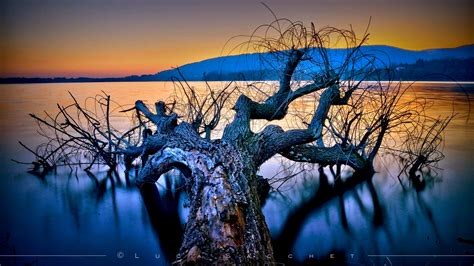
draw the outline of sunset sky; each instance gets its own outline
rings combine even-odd
[[[176,66],[220,55],[225,42],[232,36],[250,33],[256,26],[272,21],[272,16],[258,1],[236,0],[187,1],[183,0],[81,0],[1,0],[0,8],[0,77],[14,76],[41,77],[63,76],[70,77],[86,76],[93,77],[105,77],[155,73]],[[317,26],[348,27],[351,23],[356,31],[363,32],[371,15],[370,37],[369,44],[384,44],[409,49],[419,49],[460,46],[474,43],[474,10],[472,0],[380,0],[376,1],[326,0],[317,1],[303,0],[266,0],[266,4],[279,16],[306,22],[314,21]]]

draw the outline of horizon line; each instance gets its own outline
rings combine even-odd
[[[168,68],[151,73],[131,74],[124,74],[121,76],[83,76],[85,75],[73,76],[50,75],[46,76],[0,76],[0,79],[120,79],[134,77],[148,76],[155,75],[161,72],[168,71],[182,67],[191,64],[200,63],[205,61],[210,60],[221,58],[238,56],[245,55],[264,54],[269,52],[251,52],[247,53],[243,53],[222,55],[213,57],[206,58],[201,60],[185,63],[179,66],[173,67]],[[474,43],[469,43],[467,44],[451,47],[425,48],[427,49],[408,49],[386,44],[372,44],[362,45],[362,47],[375,47],[380,46],[389,47],[411,52],[419,52],[435,50],[448,49],[456,49],[465,47],[474,46]],[[350,49],[354,47],[347,47],[345,48],[325,48],[328,49],[338,50],[341,49]],[[310,48],[316,48],[315,46]]]

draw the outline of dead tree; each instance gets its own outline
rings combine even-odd
[[[186,102],[175,99],[168,103],[158,101],[152,110],[139,99],[132,108],[123,111],[135,113],[135,125],[128,130],[118,131],[110,126],[110,98],[105,95],[98,101],[103,109],[102,118],[80,106],[76,101],[70,106],[64,108],[58,105],[59,111],[57,116],[46,119],[33,116],[42,126],[53,130],[55,135],[48,135],[47,149],[31,150],[37,157],[36,164],[48,170],[62,164],[83,164],[88,168],[95,164],[105,164],[114,170],[118,164],[141,166],[136,182],[140,189],[146,184],[153,184],[171,169],[179,170],[184,177],[190,204],[189,216],[180,249],[175,262],[179,264],[198,263],[230,263],[250,265],[262,265],[275,262],[270,235],[262,211],[261,186],[266,181],[257,174],[261,165],[277,154],[293,161],[331,167],[337,177],[343,164],[357,171],[353,179],[343,182],[329,191],[343,190],[371,177],[374,170],[374,161],[380,150],[389,147],[391,142],[384,142],[386,135],[403,130],[402,125],[412,123],[417,114],[408,109],[400,108],[400,98],[404,90],[392,84],[366,81],[380,77],[380,68],[375,57],[363,53],[360,47],[367,41],[368,33],[358,39],[353,31],[327,27],[317,30],[313,24],[308,27],[300,23],[278,18],[273,23],[259,27],[243,45],[257,51],[268,52],[273,56],[268,63],[282,69],[279,84],[256,98],[251,85],[235,90],[233,85],[226,85],[223,90],[216,92],[208,87],[209,94],[199,95],[185,80],[178,84]],[[212,138],[212,132],[222,122],[221,113],[228,112],[226,105],[237,90],[241,93],[233,103],[233,120],[223,126],[222,137]],[[296,126],[282,126],[272,123],[293,118]],[[334,55],[328,48],[342,46],[346,49],[339,50],[342,54]],[[254,121],[265,121],[258,131],[251,128]],[[80,116],[74,120],[70,107]],[[309,104],[311,108],[299,108]],[[416,161],[411,167],[418,167]]]

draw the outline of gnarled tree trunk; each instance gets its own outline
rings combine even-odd
[[[172,169],[179,169],[186,178],[187,190],[190,203],[190,212],[184,234],[184,238],[176,262],[181,264],[194,263],[228,263],[250,265],[275,263],[274,259],[269,231],[262,213],[257,170],[266,161],[278,153],[291,160],[332,165],[340,163],[348,164],[356,170],[366,167],[365,161],[356,151],[338,146],[325,147],[321,140],[323,128],[331,106],[346,103],[353,89],[343,93],[340,89],[339,78],[335,73],[330,71],[324,74],[319,80],[295,90],[291,90],[290,83],[294,71],[304,54],[301,50],[292,50],[283,74],[279,89],[264,102],[256,102],[242,94],[236,102],[233,109],[235,113],[233,121],[225,127],[222,139],[212,141],[199,135],[191,123],[183,122],[177,124],[177,114],[166,115],[164,103],[157,102],[155,115],[139,100],[134,107],[157,126],[156,133],[148,137],[139,149],[134,149],[130,156],[141,156],[147,158],[137,181],[138,186],[144,183],[155,183],[161,175]],[[315,112],[307,129],[284,130],[277,125],[268,125],[259,133],[252,132],[250,125],[251,119],[264,119],[268,121],[284,118],[292,101],[310,93],[324,89]],[[316,141],[320,145],[306,145]]]
[[[270,236],[262,213],[258,190],[258,178],[256,174],[257,168],[246,150],[230,144],[224,141],[216,141],[212,142],[199,137],[189,125],[183,123],[176,127],[173,134],[169,135],[167,144],[157,153],[151,156],[140,174],[138,185],[150,182],[155,182],[161,175],[174,168],[180,170],[186,179],[187,189],[190,202],[190,212],[184,234],[184,238],[176,263],[201,263],[264,264],[273,262],[273,255]]]
[[[192,125],[186,122],[176,123],[176,115],[166,115],[162,109],[163,103],[156,103],[156,114],[152,113],[142,102],[138,101],[135,106],[157,126],[156,133],[148,138],[139,152],[148,159],[141,170],[137,183],[140,187],[142,183],[155,183],[160,176],[172,169],[178,169],[185,176],[190,204],[190,211],[182,245],[176,262],[184,264],[191,263],[229,263],[250,265],[274,263],[274,259],[269,231],[262,213],[257,172],[260,165],[278,153],[294,160],[332,164],[344,162],[357,169],[365,166],[364,161],[357,153],[332,147],[305,146],[304,144],[314,141],[321,137],[322,127],[331,105],[340,100],[339,86],[336,82],[337,78],[329,76],[324,83],[314,85],[312,91],[329,86],[323,93],[320,102],[310,126],[306,129],[284,131],[280,126],[269,125],[261,133],[253,133],[250,129],[250,121],[254,117],[272,120],[274,115],[281,107],[281,102],[287,98],[279,94],[292,95],[297,93],[283,87],[271,98],[271,102],[257,103],[242,94],[234,106],[236,113],[233,121],[225,128],[222,140],[209,140],[200,136]],[[288,108],[287,103],[283,112]]]

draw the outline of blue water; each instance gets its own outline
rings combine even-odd
[[[150,82],[146,83],[111,83],[0,85],[0,142],[0,255],[0,265],[167,265],[173,260],[181,241],[187,210],[184,206],[185,195],[177,189],[181,185],[161,179],[157,186],[149,187],[141,195],[134,185],[132,171],[128,181],[123,174],[120,178],[108,177],[105,169],[94,169],[94,179],[81,170],[62,168],[42,179],[27,173],[29,166],[13,163],[11,159],[30,161],[34,158],[17,144],[18,139],[32,146],[39,143],[35,125],[27,114],[33,112],[39,114],[43,110],[54,111],[56,102],[69,103],[67,89],[81,99],[105,91],[122,104],[133,103],[137,98],[153,102],[167,97],[173,88],[170,83]],[[392,167],[385,162],[378,165],[379,173],[375,175],[370,183],[364,183],[338,197],[321,204],[310,204],[318,185],[317,175],[310,171],[285,184],[279,191],[271,194],[264,207],[264,213],[275,242],[276,258],[287,263],[315,262],[319,261],[375,265],[423,264],[428,263],[441,265],[457,263],[472,265],[474,260],[474,245],[456,239],[474,240],[474,180],[473,176],[474,136],[474,124],[472,118],[468,119],[469,110],[468,97],[473,97],[474,85],[463,84],[465,91],[450,83],[422,83],[415,86],[415,93],[431,98],[435,107],[430,111],[435,115],[450,114],[453,110],[459,114],[446,131],[445,158],[440,165],[439,176],[423,191],[418,193],[412,189],[404,191],[393,174]],[[262,167],[261,174],[269,178],[280,170],[279,160],[271,160]],[[373,255],[416,255],[417,257],[377,257]],[[446,255],[436,257],[419,255]]]

